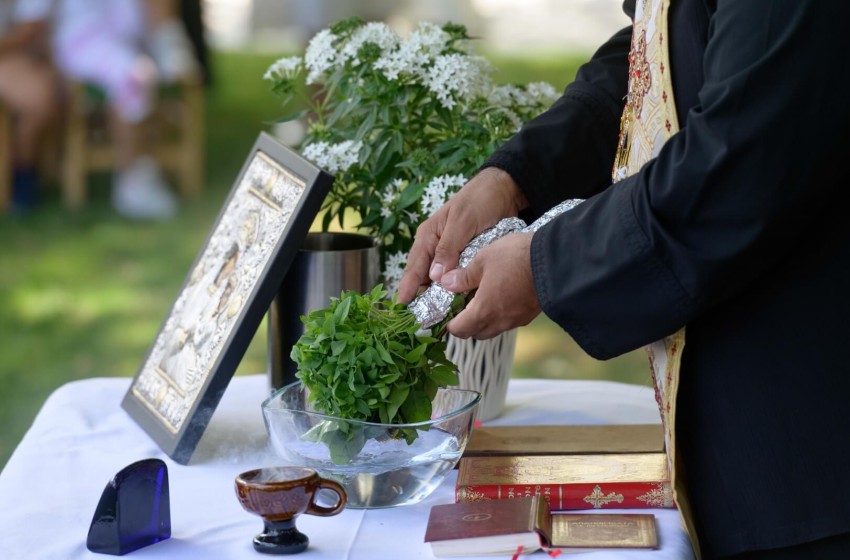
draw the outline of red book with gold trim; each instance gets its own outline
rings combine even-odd
[[[550,510],[650,508],[675,508],[669,481],[669,475],[665,454],[648,453],[548,455],[463,457],[460,462],[455,497],[457,502],[469,502],[541,495],[547,500]]]
[[[517,484],[480,485],[476,486],[457,485],[455,494],[456,502],[473,502],[497,499],[508,499],[540,495],[547,501],[550,511],[592,509],[671,508],[675,507],[669,482],[637,482],[554,484],[523,485]]]

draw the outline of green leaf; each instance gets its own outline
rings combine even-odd
[[[405,209],[422,198],[426,185],[423,183],[409,183],[405,189],[401,191],[399,198],[398,205],[399,209]]]
[[[397,386],[390,392],[387,409],[387,415],[389,423],[395,418],[398,410],[405,402],[408,398],[410,391],[409,387]]]
[[[380,341],[376,341],[375,347],[377,351],[379,356],[384,363],[389,364],[394,363],[392,358]]]
[[[423,392],[415,391],[411,391],[402,405],[400,409],[405,419],[405,423],[412,423],[426,421],[430,419],[431,411],[432,410],[431,401]]]
[[[363,430],[357,430],[348,437],[343,437],[338,432],[334,433],[324,442],[328,445],[331,460],[334,464],[341,465],[349,464],[358,454],[365,444],[366,440]]]
[[[406,354],[404,357],[405,360],[410,363],[417,363],[420,361],[428,347],[424,342]]]
[[[346,342],[338,340],[331,343],[331,351],[333,356],[337,356],[342,353],[342,352],[346,347]]]
[[[352,298],[347,297],[342,299],[340,303],[336,308],[333,316],[335,325],[339,325],[343,324],[348,315],[351,306]]]
[[[382,223],[381,228],[381,233],[384,234],[388,233],[396,227],[398,219],[395,215],[390,215],[385,217]]]
[[[309,113],[309,109],[304,109],[299,111],[286,115],[277,119],[272,122],[276,123],[284,123],[300,119]]]
[[[452,368],[444,365],[439,365],[430,369],[429,376],[437,385],[445,387],[458,385],[459,382],[457,374]]]
[[[334,213],[329,211],[323,215],[322,220],[322,231],[327,232],[334,217]]]

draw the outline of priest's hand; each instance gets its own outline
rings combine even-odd
[[[410,302],[419,290],[434,281],[440,281],[445,273],[456,268],[460,253],[475,236],[504,218],[517,215],[527,204],[525,197],[513,180],[506,172],[497,168],[485,168],[474,177],[454,196],[418,228],[398,290],[399,302]]]
[[[505,331],[528,324],[541,312],[534,288],[531,267],[530,250],[533,233],[512,233],[481,249],[466,268],[453,270],[443,275],[441,285],[455,293],[477,290],[463,311],[448,323],[448,329],[451,334],[460,338],[472,337],[479,339],[491,338]]]

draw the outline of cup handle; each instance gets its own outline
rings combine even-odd
[[[318,490],[314,493],[306,512],[308,514],[320,516],[331,516],[340,513],[344,508],[346,504],[347,498],[345,491],[341,485],[334,481],[325,479],[320,479],[319,485],[319,489],[327,489],[332,491],[337,494],[338,500],[336,505],[331,507],[326,507],[320,506],[315,503],[315,499],[318,494]]]

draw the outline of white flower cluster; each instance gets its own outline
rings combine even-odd
[[[338,66],[350,63],[355,68],[362,63],[358,54],[365,43],[371,43],[379,47],[381,54],[373,65],[389,80],[413,80],[426,86],[445,107],[451,109],[458,103],[476,95],[484,94],[492,87],[489,80],[490,66],[484,58],[460,52],[445,53],[452,37],[439,26],[424,22],[405,40],[383,23],[371,22],[358,27],[348,39],[340,43],[337,36],[328,29],[322,30],[311,39],[306,50],[303,63],[308,71],[306,84],[321,83],[324,77]],[[286,70],[297,68],[296,62],[283,58],[279,63],[287,62]],[[266,75],[270,80],[277,69],[273,66]]]
[[[389,293],[393,294],[397,291],[399,283],[402,277],[408,258],[408,253],[399,251],[398,253],[388,255],[384,264],[384,278],[385,286]]]
[[[559,95],[555,88],[550,83],[544,82],[531,82],[526,87],[526,91],[530,99],[526,99],[526,105],[532,105],[536,104],[551,105],[559,96]]]
[[[525,88],[512,85],[503,85],[494,87],[489,93],[488,99],[492,105],[503,107],[538,107],[542,105],[546,106],[550,105],[557,99],[558,95],[554,87],[550,84],[542,82],[529,83]]]
[[[393,214],[398,203],[401,192],[406,185],[408,183],[402,179],[395,179],[390,184],[383,192],[381,198],[383,205],[381,212],[382,217],[388,217]]]
[[[358,162],[359,152],[362,147],[362,142],[356,142],[348,140],[336,144],[332,144],[323,141],[310,144],[305,147],[302,152],[303,156],[328,172],[332,174],[345,171]]]
[[[304,59],[304,63],[309,72],[306,81],[307,85],[318,83],[324,74],[333,67],[337,57],[337,52],[334,46],[334,42],[337,37],[329,29],[325,29],[316,34],[310,41],[306,49]]]
[[[302,57],[292,56],[282,58],[273,63],[264,74],[263,79],[268,80],[273,80],[294,77],[302,67]]]
[[[535,116],[541,106],[549,106],[557,99],[558,95],[554,87],[544,82],[533,82],[524,87],[520,87],[513,85],[502,85],[493,87],[487,96],[489,102],[492,106],[497,107],[510,119],[515,130],[519,129],[527,118]],[[521,110],[522,115],[516,113]]]
[[[450,193],[453,194],[457,188],[462,187],[468,180],[462,175],[442,175],[434,178],[430,181],[423,194],[421,201],[422,213],[429,217],[433,215],[450,197]]]
[[[399,35],[390,29],[386,24],[378,22],[369,22],[356,29],[352,36],[343,46],[339,56],[338,62],[343,63],[350,61],[353,66],[358,66],[361,62],[358,58],[358,53],[361,47],[366,43],[372,43],[380,47],[381,51],[385,52],[393,50],[401,41]]]
[[[450,35],[439,26],[428,22],[422,22],[415,31],[410,34],[406,41],[400,42],[396,48],[384,51],[381,57],[375,62],[374,67],[382,71],[385,77],[390,80],[398,80],[400,75],[408,74],[424,81],[427,75],[427,69],[433,59],[441,53],[450,40]]]
[[[472,97],[483,92],[488,85],[487,74],[490,68],[487,62],[481,57],[454,53],[438,56],[435,60],[433,65],[428,71],[425,83],[444,107],[450,109],[454,107],[457,99],[464,99]]]

